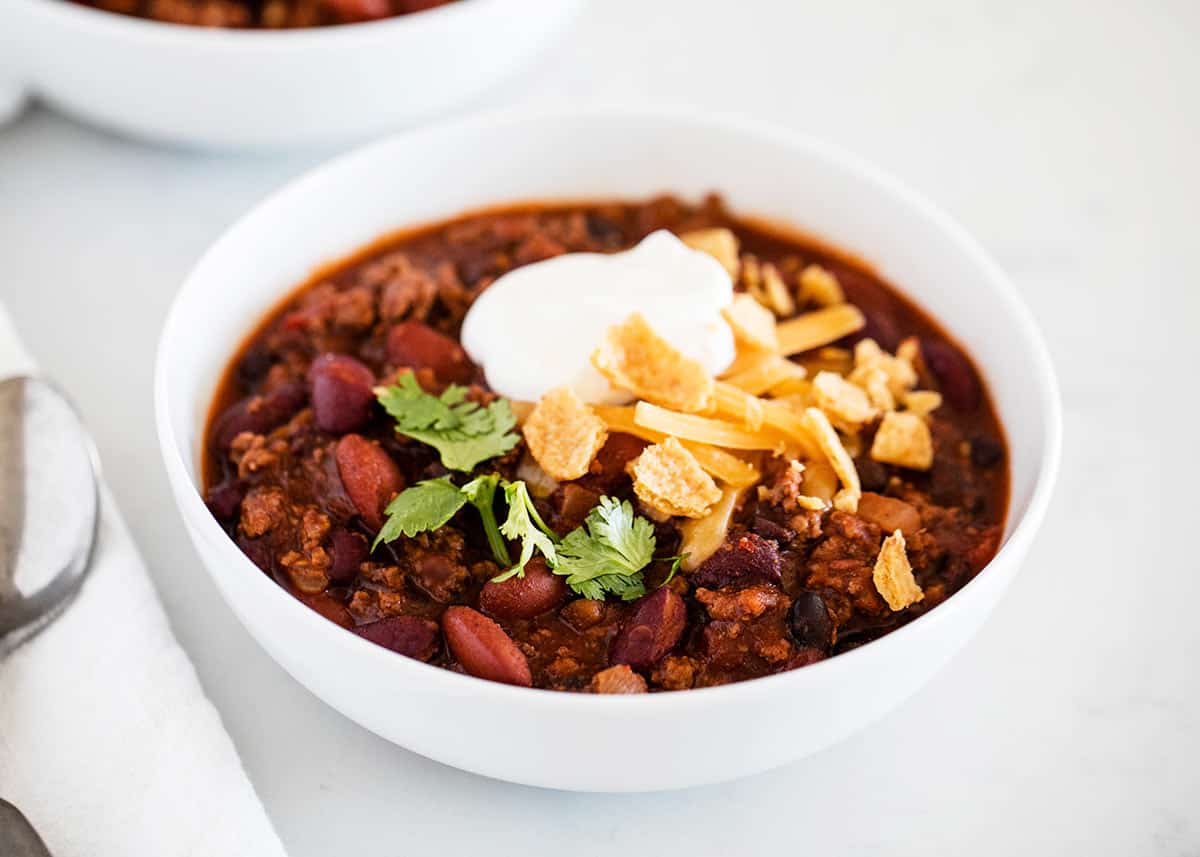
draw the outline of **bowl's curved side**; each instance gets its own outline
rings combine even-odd
[[[12,73],[39,98],[99,126],[161,142],[219,148],[263,148],[356,140],[431,116],[479,97],[526,65],[572,18],[584,0],[470,0],[454,6],[373,23],[280,32],[210,30],[141,20],[81,7],[63,0],[5,0],[0,17],[19,49]]]
[[[1007,282],[974,242],[927,203],[860,163],[817,142],[731,121],[653,111],[483,117],[403,135],[338,159],[277,193],[233,226],[202,259],[180,292],[163,331],[156,374],[156,414],[166,467],[189,533],[223,595],[251,633],[292,675],[340,711],[389,740],[449,764],[498,778],[557,788],[628,791],[686,786],[738,777],[816,751],[862,727],[910,695],[977,630],[1017,570],[1046,506],[1058,459],[1059,409],[1053,374],[1039,333]],[[724,190],[733,208],[794,224],[871,260],[969,344],[983,367],[1010,437],[1014,495],[1006,541],[995,560],[947,603],[877,642],[798,671],[720,688],[620,699],[526,690],[484,682],[401,658],[341,630],[294,600],[255,569],[209,515],[197,491],[197,461],[204,411],[225,361],[251,323],[311,268],[402,224],[426,221],[488,203],[516,199],[640,196],[668,189],[694,196],[715,187]]]

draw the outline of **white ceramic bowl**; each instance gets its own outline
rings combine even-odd
[[[528,62],[567,23],[584,0],[468,0],[427,11],[369,23],[282,31],[212,29],[160,23],[101,11],[60,0],[0,0],[0,115],[28,93],[95,124],[152,140],[210,147],[273,147],[356,140],[420,120],[479,96]]]
[[[184,284],[164,328],[156,374],[157,421],[165,463],[184,521],[206,567],[242,623],[288,672],[342,713],[397,744],[456,767],[511,781],[563,789],[629,791],[680,787],[740,777],[810,754],[865,726],[911,694],[974,634],[1015,574],[1045,511],[1058,463],[1061,410],[1053,370],[1034,322],[1000,271],[965,232],[924,201],[873,169],[817,141],[739,122],[657,112],[484,117],[400,135],[335,160],[278,192],[233,226],[203,257]],[[284,592],[244,556],[211,516],[200,499],[198,465],[204,417],[220,373],[242,339],[274,304],[319,264],[347,254],[383,233],[501,201],[643,196],[667,190],[695,197],[712,188],[723,192],[733,209],[790,223],[867,259],[967,343],[987,379],[1009,436],[1012,474],[1011,508],[1004,546],[986,569],[942,606],[878,641],[801,670],[723,687],[635,697],[603,697],[524,689],[478,680],[395,655],[331,624]]]

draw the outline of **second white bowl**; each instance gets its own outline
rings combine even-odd
[[[465,0],[428,11],[367,23],[280,31],[212,29],[163,23],[100,11],[63,0],[0,0],[0,114],[24,94],[34,95],[82,119],[124,133],[159,141],[209,147],[278,147],[357,140],[446,111],[486,92],[531,60],[571,19],[584,0]]]

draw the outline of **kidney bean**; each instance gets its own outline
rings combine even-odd
[[[348,629],[353,629],[354,621],[346,606],[336,599],[325,593],[303,594],[297,596],[304,604],[336,624]]]
[[[686,623],[686,607],[681,597],[666,587],[661,587],[636,602],[632,611],[622,624],[610,647],[610,662],[614,664],[627,664],[636,669],[649,669],[675,646],[681,637]]]
[[[391,5],[388,0],[321,0],[320,5],[327,9],[338,21],[346,23],[360,22],[385,18],[391,15]]]
[[[297,382],[282,385],[271,392],[250,397],[239,402],[227,409],[218,420],[214,428],[213,436],[219,449],[226,450],[237,435],[245,431],[263,434],[285,422],[304,406],[307,396],[305,386]]]
[[[327,573],[331,581],[338,584],[345,584],[351,582],[357,574],[362,563],[368,560],[370,549],[367,540],[361,535],[340,527],[332,530],[329,539],[329,551],[331,558],[331,564]]]
[[[890,352],[895,350],[901,339],[901,331],[895,316],[896,307],[893,298],[880,290],[874,281],[857,271],[834,263],[827,266],[835,275],[847,296],[847,300],[859,308],[865,319],[865,327],[848,338],[851,343],[866,338],[872,338],[884,349]]]
[[[404,479],[398,467],[380,446],[356,434],[347,434],[340,439],[335,449],[335,458],[339,475],[347,494],[365,523],[374,531],[382,527],[384,510],[392,498],[404,488]]]
[[[265,540],[248,538],[239,532],[235,538],[236,543],[241,551],[262,571],[268,575],[273,575],[274,565],[271,548]]]
[[[880,527],[888,535],[898,529],[908,538],[921,529],[922,523],[920,515],[916,508],[905,501],[871,492],[864,492],[859,501],[857,513],[859,517]]]
[[[499,682],[528,687],[532,685],[531,672],[525,656],[497,623],[471,608],[452,605],[442,616],[442,629],[451,652],[467,673],[473,676]]]
[[[780,544],[786,544],[795,538],[796,533],[782,524],[762,515],[755,515],[751,529],[757,535]]]
[[[526,565],[523,577],[513,577],[501,582],[488,582],[482,587],[479,598],[479,606],[483,612],[501,619],[530,619],[557,607],[567,596],[565,578],[551,572],[542,557],[535,557]]]
[[[822,652],[828,652],[833,645],[834,623],[823,598],[817,592],[803,591],[797,597],[791,607],[789,624],[793,639],[798,646],[815,648]]]
[[[401,615],[382,619],[351,628],[354,633],[376,644],[408,657],[427,662],[436,653],[438,642],[438,626],[433,621],[415,616]]]
[[[715,589],[730,585],[743,585],[756,582],[779,583],[781,579],[781,562],[777,544],[752,532],[747,532],[735,538],[727,539],[688,579],[694,586]]]
[[[368,367],[353,357],[337,354],[323,354],[315,359],[309,369],[308,376],[314,419],[318,427],[330,433],[341,434],[359,429],[371,419],[375,398],[373,390],[375,380],[374,375]]]
[[[222,483],[208,490],[205,497],[205,502],[210,511],[220,522],[229,522],[235,519],[238,515],[241,503],[246,493],[246,485],[238,480],[231,480]]]
[[[922,338],[921,343],[921,352],[923,360],[930,371],[937,379],[940,390],[948,403],[956,410],[962,412],[971,412],[979,407],[982,397],[980,384],[973,368],[957,348],[944,341]]]
[[[599,451],[591,467],[591,474],[599,483],[603,490],[610,491],[627,478],[626,468],[630,462],[637,458],[648,444],[644,440],[625,433],[611,433]]]
[[[389,359],[395,365],[414,369],[430,368],[441,381],[468,384],[475,378],[476,370],[460,345],[449,337],[420,322],[406,321],[391,327],[387,339],[387,351]]]

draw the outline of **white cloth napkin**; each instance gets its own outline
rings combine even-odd
[[[281,857],[285,854],[213,705],[207,699],[188,658],[175,639],[142,562],[110,495],[104,490],[99,538],[91,572],[75,602],[50,626],[0,663],[0,796],[22,809],[56,857]],[[4,310],[0,306],[0,378],[28,371],[33,364],[20,344]]]

